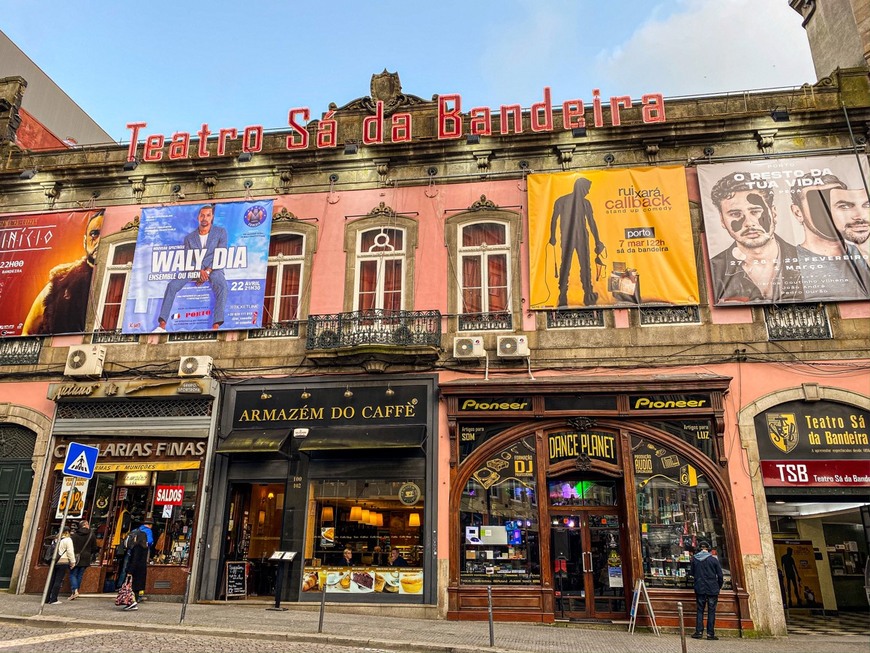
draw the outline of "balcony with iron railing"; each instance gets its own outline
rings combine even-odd
[[[351,312],[308,316],[306,347],[310,358],[317,360],[359,358],[376,352],[382,355],[395,358],[436,359],[441,346],[442,332],[442,316],[440,311],[399,311],[368,310]]]

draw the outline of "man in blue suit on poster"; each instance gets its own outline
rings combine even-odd
[[[223,270],[214,268],[215,253],[219,248],[228,249],[228,237],[226,229],[214,225],[214,204],[203,205],[198,214],[198,228],[186,236],[183,243],[185,251],[194,250],[205,252],[199,265],[198,276],[192,279],[183,276],[173,280],[167,284],[158,318],[158,326],[155,332],[165,332],[168,318],[177,294],[191,280],[198,286],[208,282],[215,298],[212,329],[217,329],[224,323],[224,313],[227,295],[227,284]]]

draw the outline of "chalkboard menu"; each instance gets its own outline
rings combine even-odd
[[[235,597],[244,597],[248,594],[246,585],[247,577],[246,571],[247,563],[243,561],[241,562],[227,562],[225,576],[226,580],[225,595],[226,598]]]

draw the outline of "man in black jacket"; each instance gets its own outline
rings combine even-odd
[[[691,563],[691,572],[694,578],[694,589],[696,596],[697,610],[695,631],[691,638],[699,639],[703,638],[704,624],[704,612],[706,606],[707,612],[707,640],[718,640],[715,634],[715,616],[719,593],[724,581],[723,571],[718,558],[709,552],[709,544],[703,541],[698,544],[700,549],[693,557]]]

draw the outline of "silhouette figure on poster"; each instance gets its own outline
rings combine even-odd
[[[791,597],[793,592],[798,607],[802,603],[800,595],[801,581],[793,555],[793,547],[788,547],[786,553],[782,555],[781,560],[782,569],[785,576],[786,584],[786,594],[788,607],[792,607]]]
[[[583,305],[588,306],[597,304],[598,294],[593,290],[589,246],[589,231],[595,240],[595,255],[600,255],[606,249],[599,237],[591,203],[587,198],[591,185],[591,181],[583,177],[576,179],[573,192],[555,199],[551,221],[549,243],[555,247],[557,222],[560,223],[561,247],[561,263],[558,274],[559,288],[558,306],[568,306],[567,295],[573,258],[576,254],[579,263],[580,279],[583,290]]]

